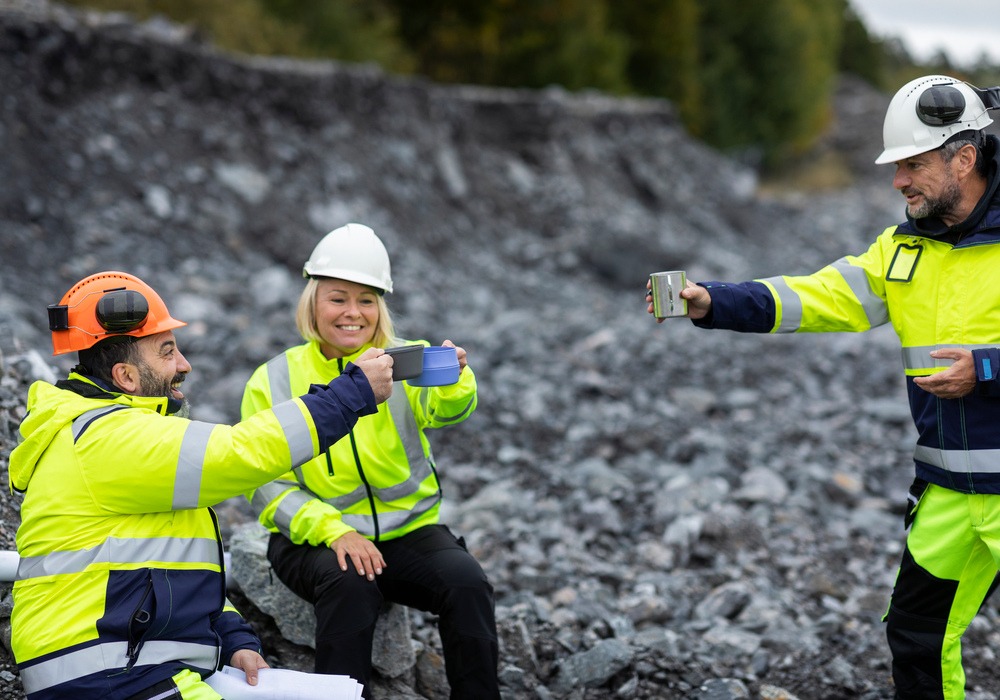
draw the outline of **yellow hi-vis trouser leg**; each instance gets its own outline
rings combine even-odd
[[[887,614],[887,637],[893,657],[893,677],[898,698],[905,700],[927,699],[960,700],[965,697],[965,676],[961,661],[961,638],[987,596],[1000,568],[1000,495],[965,494],[930,484],[918,503]]]
[[[176,684],[180,693],[180,697],[184,700],[225,700],[213,688],[206,683],[202,681],[200,675],[189,670],[185,670],[174,675],[172,679]]]

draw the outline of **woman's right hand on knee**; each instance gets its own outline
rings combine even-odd
[[[381,574],[383,569],[386,565],[379,549],[371,541],[354,531],[346,533],[330,544],[330,548],[336,552],[341,570],[349,571],[348,557],[360,576],[365,576],[370,580],[374,580],[375,576]]]

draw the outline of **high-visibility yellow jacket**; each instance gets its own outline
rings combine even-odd
[[[955,230],[924,230],[926,223],[911,221],[887,228],[862,255],[845,257],[809,276],[781,276],[737,284],[702,282],[712,296],[712,314],[695,325],[749,332],[793,333],[800,332],[863,331],[890,322],[900,338],[911,413],[918,433],[914,457],[917,478],[965,493],[1000,494],[1000,316],[1000,177],[994,164],[989,188],[972,215]],[[931,358],[930,351],[946,348],[964,348],[972,351],[977,373],[976,391],[960,399],[941,399],[915,385],[912,378],[939,372],[953,361]]]
[[[263,525],[299,544],[327,545],[352,529],[374,541],[396,538],[425,525],[438,522],[441,494],[431,447],[424,430],[455,424],[465,420],[477,406],[477,384],[471,368],[466,366],[455,385],[435,387],[415,387],[404,381],[395,384],[392,396],[378,408],[378,412],[359,420],[348,437],[332,445],[327,452],[252,493],[251,504]],[[291,348],[257,368],[246,386],[241,409],[244,419],[296,393],[312,382],[327,382],[339,375],[346,363],[369,349],[367,345],[348,357],[327,360],[315,341]]]
[[[10,487],[24,493],[17,542],[20,560],[14,587],[12,646],[29,699],[128,697],[187,670],[207,677],[241,648],[259,649],[259,641],[226,599],[222,541],[212,505],[256,487],[314,456],[345,434],[360,415],[375,411],[374,395],[360,368],[354,367],[332,386],[316,387],[310,395],[292,399],[235,426],[215,425],[172,416],[166,397],[139,397],[109,392],[78,373],[54,386],[40,380],[30,386],[26,416],[19,427],[23,440],[10,454]]]

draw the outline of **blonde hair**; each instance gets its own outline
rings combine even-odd
[[[324,342],[317,325],[316,308],[316,297],[320,278],[313,277],[308,280],[299,298],[295,318],[296,326],[302,338],[308,342]],[[373,346],[382,348],[391,347],[398,344],[394,331],[391,315],[386,302],[382,294],[376,294],[376,302],[379,313],[378,320],[372,342]]]

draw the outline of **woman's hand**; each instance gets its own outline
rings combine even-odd
[[[366,576],[370,581],[375,579],[375,575],[380,575],[386,564],[379,550],[371,541],[354,531],[349,531],[331,543],[330,548],[335,551],[342,571],[348,571],[347,559],[349,556],[359,575]]]
[[[441,345],[444,347],[452,347],[456,349],[456,353],[459,364],[460,372],[467,366],[467,354],[465,349],[459,346],[457,346],[450,340],[445,339]]]

